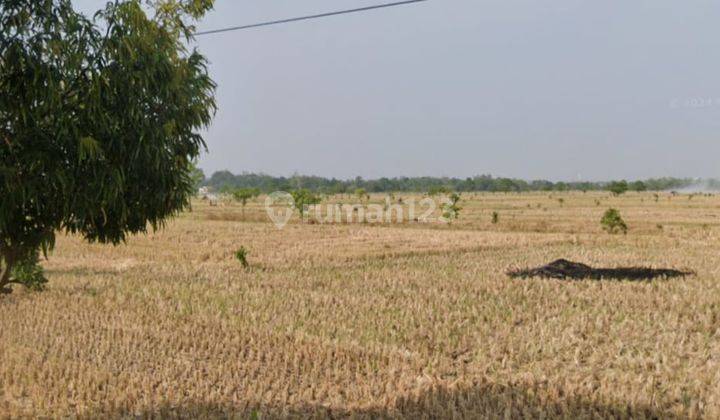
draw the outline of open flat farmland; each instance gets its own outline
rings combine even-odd
[[[56,249],[43,264],[51,284],[44,293],[21,291],[0,298],[0,417],[180,418],[484,418],[550,417],[720,418],[720,196],[634,193],[612,198],[608,193],[464,194],[460,218],[452,223],[302,223],[296,215],[282,231],[269,221],[261,197],[243,209],[238,203],[212,207],[201,201],[157,233],[132,238],[119,247],[87,244],[75,237],[59,237]],[[512,280],[504,274],[511,268],[541,265],[560,258],[606,267],[643,265],[695,270],[695,277],[647,282],[609,281]],[[609,207],[618,208],[630,229],[627,235],[611,235],[602,231],[599,220]],[[247,249],[250,268],[244,269],[233,254],[242,246]],[[337,196],[325,201],[352,202],[351,198]],[[375,195],[369,202],[383,203],[385,195]],[[396,194],[409,202],[410,194]]]

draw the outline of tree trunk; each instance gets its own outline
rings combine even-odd
[[[11,289],[7,288],[7,287],[12,281],[10,277],[13,268],[15,264],[15,259],[13,256],[12,252],[5,248],[0,250],[0,259],[3,263],[0,269],[0,294],[6,294],[11,292]]]
[[[11,292],[11,289],[5,287],[10,283],[10,274],[11,268],[7,267],[3,267],[2,271],[1,269],[2,274],[0,277],[0,294],[6,294]]]

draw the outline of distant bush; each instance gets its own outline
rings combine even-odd
[[[499,213],[495,211],[492,214],[491,220],[492,224],[497,224],[499,221]]]
[[[618,196],[623,194],[628,191],[629,187],[627,181],[623,180],[621,181],[614,181],[608,184],[607,188],[605,188],[613,194],[613,195]]]
[[[602,218],[600,223],[601,223],[603,230],[611,234],[620,233],[626,234],[628,229],[628,228],[617,209],[609,208],[605,213]]]

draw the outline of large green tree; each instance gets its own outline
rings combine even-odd
[[[6,285],[22,281],[12,273],[53,246],[57,231],[81,234],[89,241],[118,244],[128,235],[160,227],[166,219],[185,208],[193,191],[192,162],[206,145],[198,131],[209,124],[215,111],[214,84],[208,74],[205,57],[186,47],[192,36],[192,24],[212,7],[212,0],[114,1],[90,18],[74,10],[70,0],[0,0],[0,290],[8,291]]]

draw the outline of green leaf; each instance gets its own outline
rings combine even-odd
[[[87,136],[80,138],[78,148],[78,156],[80,161],[84,161],[88,159],[96,159],[102,156],[102,149],[98,141],[92,137]]]

